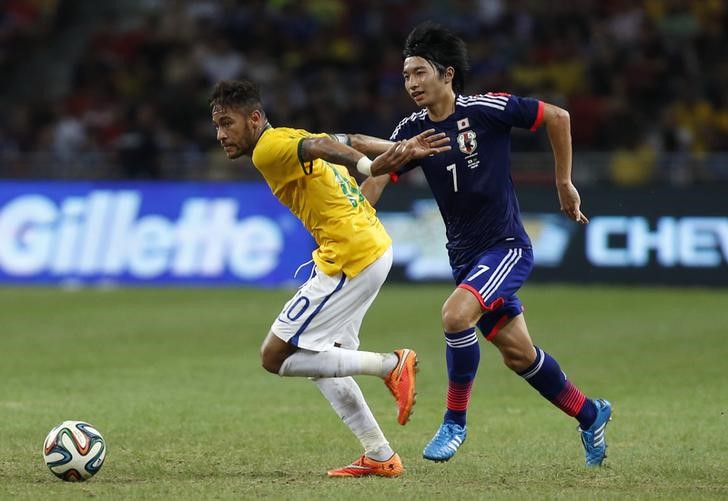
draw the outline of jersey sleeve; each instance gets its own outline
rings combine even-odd
[[[506,128],[515,127],[535,131],[541,124],[543,119],[544,103],[538,99],[502,93],[489,93],[480,95],[468,97],[468,105],[478,110],[486,122],[497,128]]]
[[[312,162],[304,162],[301,157],[302,141],[307,138],[322,137],[328,137],[328,134],[313,134],[302,130],[286,129],[276,129],[262,136],[253,153],[253,163],[263,174],[266,178],[284,183],[288,183],[311,173],[313,166]]]

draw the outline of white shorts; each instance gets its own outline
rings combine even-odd
[[[299,288],[296,294],[286,304],[271,327],[272,332],[281,339],[303,349],[314,351],[326,351],[335,346],[356,350],[359,345],[359,331],[364,315],[376,297],[388,274],[392,264],[393,254],[391,246],[384,254],[352,279],[347,278],[342,272],[332,277],[320,272],[315,266],[313,276]]]

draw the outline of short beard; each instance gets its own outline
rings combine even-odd
[[[237,149],[233,154],[228,157],[230,160],[237,159],[244,155],[244,152],[241,150],[243,149]]]

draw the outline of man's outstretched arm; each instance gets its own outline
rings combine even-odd
[[[417,159],[451,150],[450,140],[445,133],[438,133],[433,129],[429,129],[407,140],[401,141],[407,145],[407,149],[412,149],[412,159]],[[337,140],[351,146],[369,157],[373,158],[383,154],[389,150],[395,143],[391,141],[371,136],[360,134],[334,134]],[[373,171],[373,175],[378,175],[390,172],[395,169],[385,170],[376,167]]]
[[[332,137],[326,137],[308,138],[303,140],[301,150],[301,160],[305,162],[319,158],[348,167],[368,176],[376,176],[391,172],[410,161],[450,150],[449,140],[444,133],[438,133],[432,128],[408,140],[396,142],[387,141],[369,136],[358,135],[354,142],[348,141],[349,136],[337,134]],[[369,152],[377,152],[375,160],[369,160]],[[364,151],[353,148],[355,144]],[[352,142],[352,146],[348,146],[348,142]]]
[[[372,161],[365,155],[350,146],[329,137],[316,137],[303,139],[299,151],[301,161],[305,163],[320,158],[329,162],[345,166],[350,169],[355,169],[366,176],[372,176],[394,171],[400,166],[412,160],[417,151],[415,147],[405,141],[392,143],[385,152],[379,155]]]
[[[393,143],[392,141],[362,134],[346,134],[352,147],[370,157],[375,157],[383,153],[389,149]]]

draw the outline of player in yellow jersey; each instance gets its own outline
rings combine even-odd
[[[230,160],[247,154],[266,180],[274,195],[298,217],[313,236],[319,247],[313,252],[314,269],[311,277],[282,309],[261,346],[261,360],[264,368],[274,374],[312,378],[339,416],[361,442],[365,453],[352,464],[327,472],[331,477],[397,476],[404,471],[400,458],[389,445],[352,375],[372,375],[381,377],[398,403],[398,422],[404,425],[408,420],[414,401],[416,361],[415,351],[403,349],[388,353],[358,352],[358,333],[364,315],[378,293],[392,265],[391,239],[347,168],[367,174],[388,170],[413,160],[451,149],[443,135],[428,130],[411,139],[394,144],[373,160],[347,145],[348,137],[311,133],[304,130],[271,126],[267,119],[257,86],[250,81],[222,81],[215,86],[209,101],[218,139]]]

